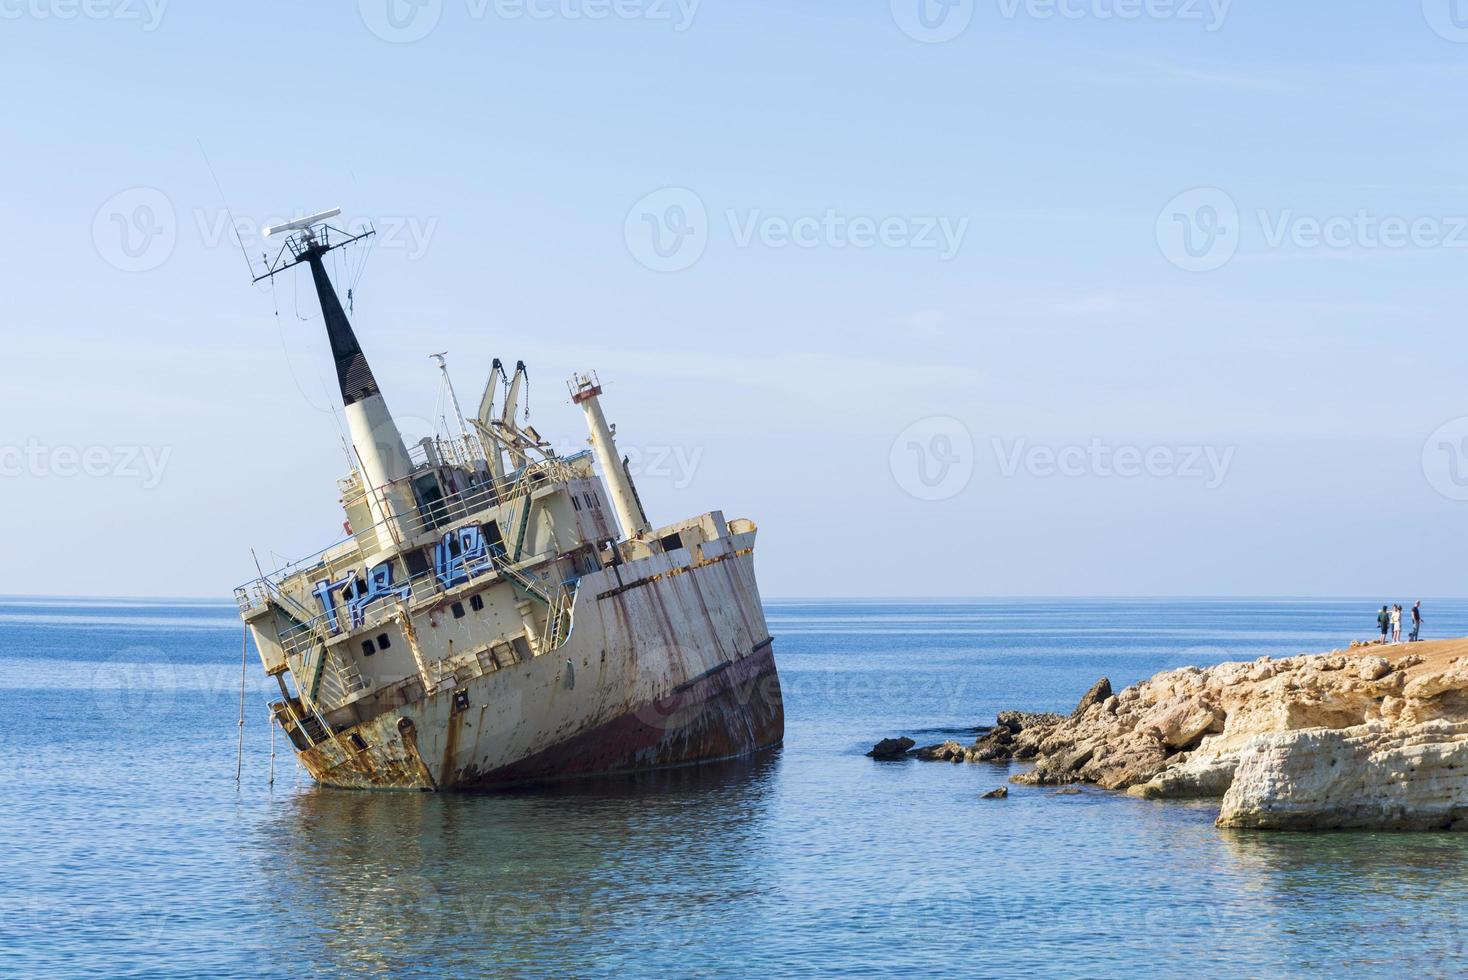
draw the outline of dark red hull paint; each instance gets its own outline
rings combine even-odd
[[[665,701],[652,703],[513,764],[485,774],[464,771],[439,789],[477,790],[518,783],[682,765],[736,757],[781,744],[784,722],[781,691],[770,641],[748,656],[686,683]]]

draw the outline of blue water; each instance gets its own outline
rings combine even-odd
[[[872,762],[861,754],[880,736],[902,734],[934,740],[989,722],[1001,708],[1065,710],[1103,673],[1118,687],[1172,666],[1330,649],[1370,633],[1379,601],[1230,601],[771,602],[768,609],[787,700],[785,748],[746,763],[476,797],[357,793],[314,789],[278,739],[273,788],[265,704],[269,695],[251,651],[243,780],[235,783],[241,628],[229,604],[0,599],[0,750],[0,801],[0,975],[698,976],[1227,974],[1260,976],[1459,972],[1463,959],[1468,840],[1454,835],[1260,835],[1216,831],[1213,807],[1015,787],[1005,802],[977,799],[1007,780],[1009,766]],[[1468,635],[1468,602],[1427,601],[1428,635]]]

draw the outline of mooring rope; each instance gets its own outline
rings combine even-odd
[[[248,644],[248,626],[245,626],[242,635],[242,650],[237,749],[237,765],[236,780],[237,786],[241,782],[242,772],[242,760],[245,717],[246,683]]]

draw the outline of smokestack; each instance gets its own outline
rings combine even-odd
[[[310,265],[334,359],[350,437],[369,496],[369,506],[377,528],[379,549],[386,549],[402,536],[397,526],[414,511],[412,492],[404,483],[413,469],[401,436],[323,264],[321,247],[313,246],[304,256]]]
[[[584,409],[594,451],[607,483],[613,506],[626,538],[638,537],[650,529],[643,516],[629,477],[621,464],[612,433],[599,403],[602,390],[594,377],[579,375],[572,379],[572,400]]]

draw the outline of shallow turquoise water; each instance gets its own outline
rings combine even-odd
[[[1102,673],[1119,687],[1167,667],[1332,648],[1369,633],[1379,601],[1180,601],[770,602],[768,610],[787,701],[786,747],[746,763],[478,797],[354,793],[313,789],[277,739],[276,784],[270,789],[265,687],[251,655],[244,784],[234,785],[241,629],[230,605],[0,599],[0,749],[1,975],[301,975],[305,974],[594,976],[1063,975],[1458,973],[1463,960],[1468,841],[1454,835],[1243,835],[1214,830],[1214,808],[1016,787],[1003,803],[976,798],[1007,779],[1007,766],[872,762],[861,754],[880,736],[905,733],[932,740],[990,720],[1002,708],[1065,709]],[[1426,602],[1430,635],[1468,635],[1468,602]]]

